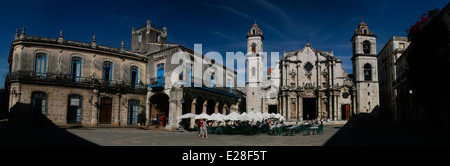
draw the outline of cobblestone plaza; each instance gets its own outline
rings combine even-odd
[[[76,146],[80,145],[85,146],[449,146],[450,131],[447,127],[442,127],[423,125],[413,125],[384,122],[369,124],[325,125],[324,130],[324,134],[314,135],[274,136],[263,134],[259,134],[250,136],[242,135],[221,135],[209,134],[209,139],[200,138],[196,132],[184,132],[156,130],[158,129],[145,130],[137,128],[91,128],[87,127],[75,128],[42,127],[32,126],[23,126],[11,125],[2,121],[0,128],[1,137],[0,138],[0,146],[65,146]]]

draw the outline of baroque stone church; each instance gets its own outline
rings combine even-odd
[[[247,110],[261,110],[261,112],[269,112],[273,105],[277,105],[275,109],[289,121],[301,121],[319,119],[336,121],[341,120],[349,120],[352,116],[362,112],[369,113],[379,104],[378,91],[376,45],[376,35],[369,30],[366,23],[360,22],[351,39],[353,50],[352,63],[353,61],[353,74],[350,74],[342,68],[342,59],[334,57],[333,50],[327,51],[315,49],[308,41],[302,49],[292,51],[284,52],[282,58],[277,62],[276,69],[271,72],[268,79],[263,79],[262,67],[264,57],[261,56],[263,51],[263,39],[262,31],[255,22],[252,28],[247,34],[247,40],[248,52],[246,56],[247,60],[247,77],[246,88]],[[274,88],[278,88],[278,92],[275,99],[272,94]],[[254,93],[260,91],[262,93]]]

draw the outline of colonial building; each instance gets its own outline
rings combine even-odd
[[[198,113],[205,112],[209,114],[216,112],[226,114],[239,109],[242,93],[236,90],[236,72],[209,58],[184,46],[176,44],[167,44],[167,29],[152,25],[149,20],[146,26],[132,30],[132,50],[126,50],[122,43],[120,49],[98,45],[94,36],[91,43],[76,42],[64,39],[62,32],[58,38],[49,38],[26,36],[25,27],[20,35],[17,31],[9,56],[10,72],[6,80],[6,86],[9,90],[9,111],[13,120],[22,121],[45,118],[58,125],[75,124],[86,126],[110,125],[117,126],[137,125],[137,113],[142,112],[146,113],[147,125],[154,118],[154,114],[162,114],[167,122],[166,129],[176,129],[181,119],[175,118],[185,113]]]
[[[416,24],[411,27],[408,34],[408,39],[411,42],[406,50],[401,56],[397,62],[400,74],[398,74],[394,86],[397,91],[398,114],[395,119],[402,122],[430,123],[428,124],[450,125],[450,107],[448,103],[450,100],[449,92],[450,76],[448,72],[450,68],[450,3],[449,3],[439,11],[435,13],[429,12],[427,16],[428,21],[422,21],[423,24]]]
[[[146,74],[148,58],[141,54],[125,50],[122,42],[121,49],[97,45],[95,35],[91,43],[85,43],[65,40],[62,30],[58,38],[50,38],[27,36],[24,27],[20,35],[18,31],[12,44],[9,56],[10,72],[6,79],[6,85],[9,91],[9,107],[10,115],[13,121],[23,121],[47,119],[56,124],[79,124],[89,126],[96,126],[100,124],[106,124],[116,126],[137,125],[137,114],[144,109],[147,90],[146,83],[148,82]]]
[[[405,37],[393,36],[385,45],[378,55],[378,81],[379,79],[380,104],[382,112],[381,113],[382,118],[387,119],[391,119],[391,117],[396,120],[399,115],[397,109],[397,105],[396,100],[397,96],[397,92],[394,88],[396,79],[398,74],[397,69],[395,65],[396,61],[398,60],[400,56],[409,45],[409,40]]]

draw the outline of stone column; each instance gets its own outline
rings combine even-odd
[[[333,117],[332,112],[333,114],[332,105],[333,101],[332,97],[332,93],[330,92],[329,92],[327,97],[328,99],[328,106],[327,119],[329,118],[331,121]]]
[[[182,120],[177,118],[175,118],[182,115],[182,105],[181,101],[183,96],[183,92],[182,88],[172,87],[169,98],[169,115],[168,124],[166,125],[166,129],[169,130],[174,130],[178,129],[179,125],[177,124]]]
[[[288,118],[287,114],[288,114],[290,109],[289,108],[289,95],[287,94],[286,93],[284,97],[284,101],[283,105],[284,103],[284,109],[285,107],[283,114],[283,115],[287,120]]]
[[[194,114],[195,114],[196,110],[197,99],[195,98],[192,103],[191,106],[191,113]],[[190,128],[194,128],[195,123],[195,119],[194,118],[190,118]]]
[[[207,100],[205,100],[203,104],[202,113],[207,113]]]
[[[303,98],[300,94],[299,96],[298,101],[298,108],[299,112],[298,110],[300,122],[303,122]]]
[[[91,126],[94,127],[98,125],[98,108],[100,107],[98,91],[99,90],[95,89],[93,91],[92,101],[91,114],[92,112],[91,117]]]
[[[289,79],[288,76],[288,71],[289,73],[288,68],[288,63],[284,63],[284,70],[285,68],[284,72],[284,76],[285,74],[284,79],[284,86],[289,87],[288,82],[289,82],[288,79]]]
[[[336,104],[337,116],[337,120],[342,120],[342,116],[341,105],[339,103],[339,99],[340,95],[336,95]]]
[[[223,115],[227,115],[226,112],[227,107],[228,108],[227,104],[224,104],[222,108],[222,113]]]
[[[334,119],[332,120],[337,121],[338,117],[337,101],[337,99],[338,96],[336,96],[333,91],[333,95],[334,101],[333,102],[334,112],[334,116],[333,114],[334,118]]]
[[[148,91],[146,97],[146,102],[145,100],[146,105],[145,109],[146,113],[146,124],[149,125],[151,124],[151,113],[150,111],[151,107],[150,98],[152,94],[151,92],[152,88],[148,87]]]
[[[331,87],[332,87],[332,80],[331,75],[332,77],[332,73],[331,66],[332,64],[329,60],[328,65],[328,78],[327,82],[329,83],[327,83],[328,85],[326,86]],[[331,99],[329,102],[331,103]],[[331,112],[331,109],[330,110]]]
[[[215,105],[214,113],[218,113],[219,103],[218,101]]]
[[[317,119],[319,118],[317,117],[321,117],[322,111],[322,99],[321,92],[319,92],[317,96],[317,112],[316,117],[313,117]]]
[[[111,111],[115,112],[113,114],[113,126],[120,126],[120,119],[121,99],[121,95],[118,93],[116,93],[114,97],[114,101],[115,101],[117,102],[113,102],[113,110]]]
[[[191,113],[194,114],[195,114],[196,110],[197,98],[196,98],[192,101],[191,106]]]

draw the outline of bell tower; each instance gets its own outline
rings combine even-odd
[[[354,33],[353,37],[351,38],[353,53],[352,59],[354,80],[356,88],[356,114],[361,113],[370,113],[379,106],[379,93],[377,61],[376,44],[376,40],[377,36],[373,32],[369,30],[367,24],[362,21],[358,26]]]
[[[247,38],[247,47],[246,62],[247,68],[246,73],[247,71],[246,86],[246,98],[247,108],[246,106],[247,111],[262,112],[262,99],[261,90],[263,79],[263,61],[264,57],[263,52],[263,42],[264,38],[262,30],[258,26],[255,22],[252,27],[248,32],[246,36]]]

